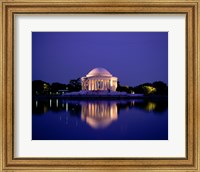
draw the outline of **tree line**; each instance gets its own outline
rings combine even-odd
[[[168,88],[167,84],[161,81],[155,81],[157,82],[149,83],[144,83],[134,87],[130,86],[121,86],[119,82],[118,81],[117,91],[122,92],[126,92],[131,94],[132,93],[138,94],[151,95],[168,95]]]
[[[61,94],[59,93],[63,91],[70,92],[76,92],[81,90],[81,81],[79,77],[78,79],[74,79],[70,80],[68,84],[66,84],[55,82],[51,84],[41,80],[36,80],[32,81],[32,95],[50,95]]]
[[[51,84],[41,80],[36,80],[32,81],[32,95],[36,96],[39,95],[55,95],[60,94],[63,92],[77,92],[81,90],[81,79],[79,78],[75,79],[70,80],[68,84],[64,84],[56,82],[55,82]],[[122,86],[119,81],[117,87],[116,91],[121,92],[126,92],[130,94],[136,93],[135,94],[154,95],[168,95],[168,88],[167,84],[161,81],[155,81],[157,82],[149,83],[144,83],[134,87],[132,86]]]

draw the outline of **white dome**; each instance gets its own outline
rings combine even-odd
[[[89,72],[86,76],[88,77],[95,76],[107,76],[112,77],[112,75],[109,71],[104,68],[95,68]]]

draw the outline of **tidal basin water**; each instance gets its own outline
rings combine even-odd
[[[36,99],[32,101],[32,140],[168,140],[168,105],[167,101],[127,100],[77,100],[55,99]]]

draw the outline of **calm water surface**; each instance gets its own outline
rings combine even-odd
[[[168,106],[167,101],[154,101],[132,100],[93,100],[89,101],[81,100],[48,99],[47,99],[39,99],[33,100],[32,109],[32,139],[35,140],[168,140]]]

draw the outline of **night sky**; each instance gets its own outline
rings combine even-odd
[[[105,68],[114,76],[118,77],[121,85],[137,86],[137,85],[148,82],[162,81],[168,84],[168,32],[32,32],[32,80],[42,80],[49,83],[58,82],[67,84],[69,80],[78,78],[86,75],[91,70],[96,67],[101,67]]]

